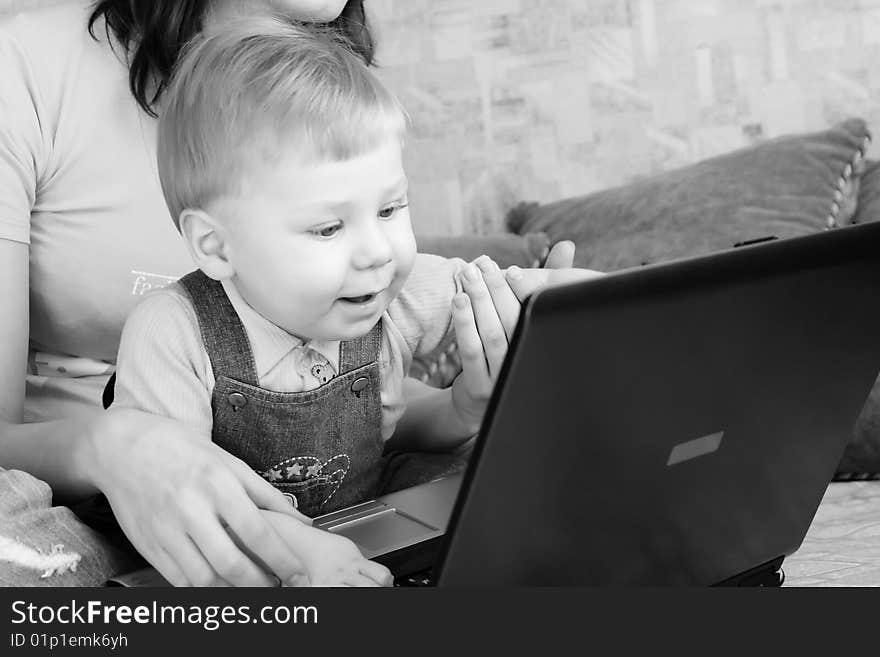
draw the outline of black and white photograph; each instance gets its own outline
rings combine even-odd
[[[161,606],[101,607],[187,588],[195,625],[309,623],[317,607],[282,605],[265,618],[238,603],[230,617],[198,607],[218,599],[203,587],[270,589],[277,603],[286,588],[386,588],[417,616],[418,600],[400,589],[495,591],[495,595],[630,589],[880,588],[880,153],[871,136],[880,126],[880,0],[0,0],[0,586],[19,593],[8,610],[7,649],[127,648],[123,622],[161,622]],[[38,590],[68,590],[64,609],[27,603]],[[78,630],[38,630],[67,616]],[[434,613],[459,603],[447,596]]]

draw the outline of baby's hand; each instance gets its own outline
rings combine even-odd
[[[605,274],[598,271],[572,267],[576,248],[573,242],[566,240],[555,243],[547,256],[543,268],[521,269],[515,266],[508,268],[506,275],[506,279],[511,289],[519,300],[524,302],[527,297],[539,289],[547,285],[555,285],[596,278]]]
[[[544,285],[556,284],[602,276],[600,272],[573,268],[574,244],[568,240],[554,245],[548,254],[544,269],[521,269],[513,266],[505,272],[485,254],[466,266],[458,275],[461,291],[454,296],[452,314],[462,367],[452,386],[452,400],[459,424],[468,434],[477,432],[502,365],[521,310],[521,301]]]
[[[294,518],[277,512],[263,511],[266,517],[280,536],[300,559],[306,571],[310,586],[391,586],[394,581],[390,572],[384,565],[365,559],[354,543],[345,537],[312,527]]]
[[[453,300],[452,315],[462,368],[452,385],[452,403],[460,424],[470,435],[477,432],[494,385],[506,355],[509,340],[516,325],[521,305],[505,279],[504,272],[487,256],[481,256],[459,273],[459,280],[462,291],[456,294]]]

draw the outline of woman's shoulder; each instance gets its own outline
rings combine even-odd
[[[127,177],[130,185],[135,183],[134,173],[151,173],[149,166],[143,167],[144,158],[130,158],[132,163],[121,162],[116,152],[141,146],[144,141],[134,101],[128,92],[128,73],[123,50],[110,42],[102,18],[93,25],[94,38],[89,31],[90,4],[84,0],[67,0],[62,4],[0,16],[0,107],[4,108],[3,122],[0,126],[0,151],[13,152],[6,160],[19,170],[11,177],[8,168],[0,166],[0,190],[14,189],[22,178],[31,189],[65,200],[83,192],[83,181],[108,180],[108,188],[115,178]],[[107,207],[108,195],[97,185],[87,190],[92,208]],[[39,206],[40,198],[31,198],[16,209],[18,216]]]
[[[45,55],[54,52],[64,52],[74,42],[91,39],[88,30],[88,19],[91,13],[91,3],[86,0],[68,0],[61,3],[39,6],[16,12],[0,13],[0,38],[14,41],[22,48],[33,53]]]
[[[90,34],[88,22],[91,14],[91,3],[85,0],[69,0],[60,4],[30,9],[16,13],[0,14],[0,67],[4,78],[19,76],[36,83],[42,95],[49,101],[59,88],[64,88],[64,81],[73,76],[80,76],[85,71],[91,71],[88,77],[103,77],[104,69],[123,68],[124,54],[110,45],[102,18],[96,21]]]

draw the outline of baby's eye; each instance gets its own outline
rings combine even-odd
[[[396,212],[404,208],[409,204],[406,203],[398,202],[385,207],[380,210],[378,214],[379,218],[389,218],[393,216]]]
[[[320,237],[327,238],[333,237],[342,227],[342,223],[336,223],[311,230],[310,232],[315,235]]]

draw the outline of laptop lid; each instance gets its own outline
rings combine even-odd
[[[443,542],[436,580],[439,585],[712,585],[794,552],[802,542],[868,393],[880,369],[880,304],[873,302],[880,285],[880,224],[867,224],[800,238],[764,243],[697,258],[616,273],[600,279],[544,289],[526,300]]]

